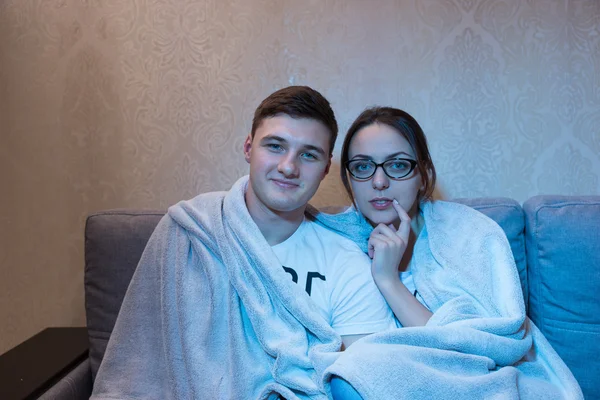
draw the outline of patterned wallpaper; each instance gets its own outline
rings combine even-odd
[[[376,104],[400,106],[414,115],[427,133],[439,174],[439,197],[506,196],[522,201],[535,194],[599,194],[600,186],[600,0],[307,0],[205,0],[3,0],[0,4],[0,348],[0,353],[47,326],[83,325],[83,223],[90,211],[120,207],[162,208],[200,192],[226,189],[248,169],[241,151],[257,103],[275,89],[292,84],[310,84],[331,100],[343,132],[364,107]],[[314,200],[317,205],[343,203],[335,166]]]

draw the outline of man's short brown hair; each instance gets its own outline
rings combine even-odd
[[[263,120],[269,118],[282,114],[295,118],[305,118],[315,120],[322,123],[331,132],[329,154],[332,154],[338,133],[338,127],[334,113],[327,99],[317,91],[307,86],[289,86],[273,93],[263,100],[256,110],[254,114],[251,133],[252,138]]]

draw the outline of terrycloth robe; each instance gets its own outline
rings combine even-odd
[[[204,194],[171,207],[158,225],[147,245],[128,289],[95,383],[93,399],[276,399],[280,393],[286,399],[325,399],[327,390],[322,382],[323,370],[334,361],[341,344],[341,339],[321,316],[307,294],[295,285],[284,270],[248,212],[244,198],[248,180],[244,176],[227,192]]]
[[[437,201],[422,204],[423,228],[416,241],[411,267],[415,286],[433,315],[425,327],[402,328],[371,335],[354,343],[325,371],[324,382],[336,375],[346,379],[366,400],[393,399],[570,399],[583,399],[582,393],[573,375],[538,329],[526,315],[518,273],[508,241],[502,229],[488,217],[466,206],[455,203]],[[353,240],[365,251],[372,228],[354,208],[336,215],[320,213],[312,209],[318,222]]]

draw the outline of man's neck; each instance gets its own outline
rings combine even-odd
[[[294,234],[303,221],[304,218],[303,211],[298,213],[295,211],[280,214],[272,213],[269,215],[264,214],[257,216],[251,215],[263,235],[269,244],[272,246],[282,243]]]
[[[267,208],[263,205],[251,204],[246,199],[246,203],[250,215],[271,247],[278,244],[288,239],[298,228],[304,219],[304,211],[306,207],[302,207],[293,211],[283,212],[277,212]]]

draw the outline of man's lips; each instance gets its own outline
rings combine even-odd
[[[289,189],[297,188],[299,185],[291,181],[284,180],[278,179],[272,179],[273,183],[278,186],[282,188]]]
[[[378,210],[384,210],[388,208],[392,205],[392,199],[388,198],[375,198],[369,201],[369,203],[371,203],[374,208]]]

